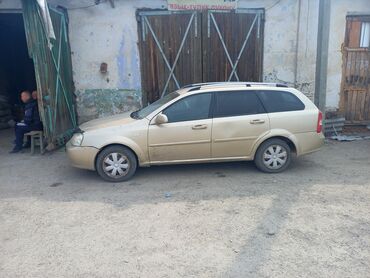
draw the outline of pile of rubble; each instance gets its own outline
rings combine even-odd
[[[12,112],[11,110],[11,106],[8,101],[8,98],[0,93],[0,130],[3,129],[11,127],[13,120]]]

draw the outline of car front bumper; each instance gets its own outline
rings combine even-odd
[[[66,145],[66,149],[67,155],[72,166],[78,168],[91,170],[95,170],[95,158],[99,151],[99,149],[93,147],[77,146],[73,146],[69,141]]]

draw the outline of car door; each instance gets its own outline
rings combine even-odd
[[[213,115],[212,140],[212,156],[214,159],[221,158],[238,158],[250,156],[253,146],[258,138],[269,131],[269,119],[261,102],[254,91],[237,91],[217,92],[215,95],[215,101]]]
[[[206,160],[211,158],[211,142],[212,120],[210,116],[210,110],[212,97],[212,93],[200,93],[182,98],[163,110],[162,114],[166,115],[168,119],[168,123],[159,124],[155,124],[155,116],[152,120],[149,126],[148,138],[149,154],[150,160],[152,164],[158,163],[175,162],[198,160]]]

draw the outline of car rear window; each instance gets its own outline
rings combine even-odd
[[[225,92],[216,92],[216,102],[214,112],[214,117],[226,117],[266,113],[262,105],[255,92],[251,91],[229,91]]]
[[[289,111],[297,111],[305,109],[305,105],[293,94],[289,92],[283,91],[265,90],[267,91],[258,91],[258,94],[262,101],[264,106],[268,113],[280,112]]]

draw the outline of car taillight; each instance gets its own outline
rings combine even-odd
[[[318,116],[317,129],[317,133],[321,133],[323,124],[323,115],[321,111],[320,110]]]

